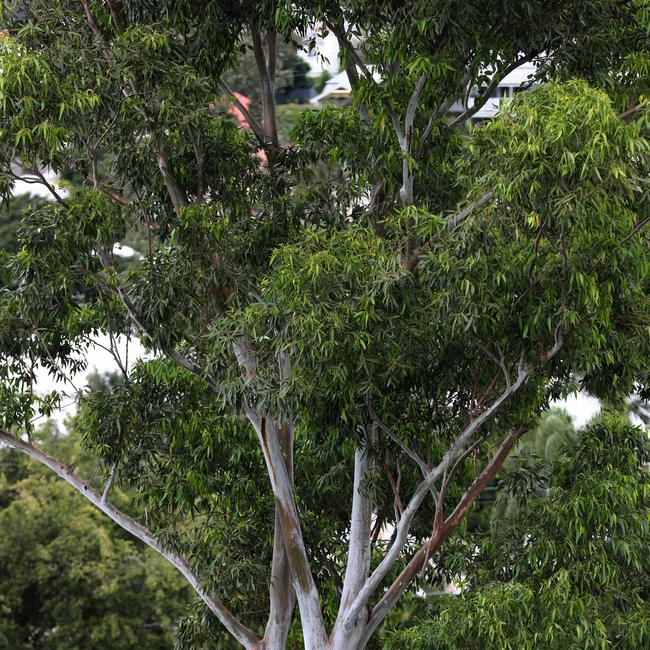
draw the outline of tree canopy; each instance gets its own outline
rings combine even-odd
[[[0,3],[0,195],[10,199],[16,162],[38,171],[44,164],[80,179],[64,198],[43,178],[54,200],[30,211],[20,222],[17,253],[2,255],[0,306],[0,440],[45,464],[122,527],[157,551],[182,573],[208,608],[181,632],[186,648],[219,621],[219,644],[276,650],[291,642],[312,650],[363,649],[392,610],[462,531],[466,514],[499,471],[519,438],[554,399],[581,388],[611,400],[635,391],[648,397],[650,250],[648,235],[650,12],[647,0],[521,1],[266,1],[27,0]],[[275,99],[278,45],[306,35],[314,25],[336,36],[352,89],[352,105],[302,112],[289,145],[278,138]],[[30,441],[34,418],[54,411],[63,399],[62,390],[43,395],[33,388],[36,368],[64,381],[84,365],[84,352],[99,333],[108,334],[122,379],[79,393],[78,429],[102,476],[85,477]],[[471,119],[507,73],[533,60],[538,88],[503,105],[499,118],[474,128]],[[248,43],[252,47],[262,106],[257,116],[239,101],[227,79]],[[127,271],[115,264],[113,245],[135,231],[146,232],[146,255]],[[150,354],[130,366],[113,343],[116,336],[140,337]],[[113,485],[128,486],[136,496],[128,512],[110,499]],[[234,120],[229,103],[243,113],[247,129]]]

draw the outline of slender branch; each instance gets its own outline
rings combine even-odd
[[[637,112],[641,109],[643,105],[639,104],[640,105],[634,105],[630,107],[621,113],[619,114],[619,118],[623,120],[627,120],[633,118]]]
[[[402,153],[402,185],[400,189],[400,196],[403,206],[411,206],[414,201],[414,177],[411,154],[413,135],[413,125],[419,99],[428,79],[428,74],[422,73],[419,78],[408,102],[405,118],[403,137],[400,137],[400,130],[396,128],[396,133]],[[411,261],[416,251],[416,239],[413,235],[414,222],[412,218],[408,218],[406,222],[406,228],[408,235],[407,239],[405,264],[407,268],[411,266]]]
[[[367,641],[418,573],[424,566],[430,555],[438,550],[442,544],[457,527],[473,503],[495,476],[507,458],[517,440],[525,431],[525,427],[517,427],[506,436],[495,454],[481,473],[477,477],[463,495],[451,515],[441,524],[435,527],[432,536],[425,542],[378,602],[372,610],[369,621],[362,638],[362,642]]]
[[[202,588],[200,580],[186,560],[176,553],[163,547],[148,529],[104,499],[103,496],[73,472],[72,468],[49,455],[35,446],[0,428],[0,442],[23,452],[35,460],[48,467],[123,529],[146,544],[167,560],[184,576],[206,604],[233,637],[246,648],[253,650],[258,647],[259,639],[255,633],[240,622],[219,599],[208,593]]]
[[[130,204],[131,200],[122,193],[111,189],[101,185],[96,188],[102,192],[121,205],[125,206]],[[86,181],[94,184],[94,180],[91,176],[87,176]]]
[[[445,225],[450,230],[456,227],[466,219],[477,209],[488,203],[492,199],[495,194],[491,191],[487,191],[477,200],[464,209],[448,218]],[[408,259],[405,266],[408,271],[412,272],[414,271],[421,256],[428,251],[436,240],[436,234],[416,249],[410,259]]]
[[[273,421],[246,405],[245,410],[246,417],[253,426],[258,436],[277,505],[287,554],[301,617],[305,646],[306,650],[319,650],[325,647],[327,638],[317,588],[311,570],[305,546],[291,483],[284,460],[278,437],[278,431]]]
[[[374,88],[380,88],[372,73],[365,64],[356,50],[345,34],[344,28],[333,23],[329,22],[327,26],[337,38],[340,48],[346,52],[362,73]],[[405,136],[396,113],[388,98],[383,101],[396,133],[400,146],[404,140]],[[359,80],[356,70],[353,74],[357,85]],[[350,79],[350,71],[346,64],[346,73],[347,71]]]
[[[220,79],[218,83],[221,88],[231,100],[242,114],[261,146],[265,147],[267,144],[263,129],[257,120],[253,116],[243,103],[238,99],[235,93],[226,82]]]
[[[103,492],[101,498],[101,502],[105,505],[108,501],[108,495],[113,484],[116,475],[117,465],[115,462],[112,467],[108,478],[105,484]]]
[[[167,146],[163,145],[156,151],[156,155],[158,166],[163,177],[166,189],[175,211],[178,214],[182,208],[188,204],[187,199],[182,189],[176,180],[172,173],[169,159],[169,155]]]
[[[511,383],[511,377],[509,372],[505,363],[505,358],[503,352],[499,345],[499,358],[494,354],[486,347],[479,342],[476,342],[477,347],[485,353],[501,370],[504,376],[505,381],[507,386],[510,387]]]
[[[124,32],[125,27],[125,23],[123,19],[120,11],[115,0],[105,0],[108,6],[118,33]]]
[[[167,347],[163,347],[163,352],[182,367],[205,381],[212,390],[219,393],[219,387],[211,381],[200,367],[183,354],[173,349]],[[114,289],[123,305],[132,323],[142,334],[153,341],[154,339],[152,335],[145,326],[134,305],[121,283],[118,283]],[[110,270],[113,266],[100,244],[96,244],[95,250],[102,265],[105,270]]]
[[[423,477],[427,476],[431,469],[419,455],[402,441],[378,416],[372,404],[367,400],[367,405],[370,417],[373,421],[421,470]],[[431,485],[431,492],[435,502],[437,499],[437,493],[435,486]]]
[[[467,448],[458,458],[451,467],[448,473],[446,471],[441,484],[439,496],[439,504],[441,511],[441,515],[443,514],[442,509],[444,505],[444,501],[448,487],[457,469],[478,447],[485,439],[484,436],[481,436],[470,445]]]
[[[624,237],[619,241],[619,245],[626,243],[629,240],[638,232],[648,223],[650,222],[650,215],[639,221],[633,229]]]
[[[253,26],[251,32],[254,54],[260,80],[264,116],[263,125],[263,130],[266,143],[271,145],[276,149],[279,145],[278,140],[275,109],[275,91],[273,79],[275,75],[275,60],[271,62],[270,55],[272,51],[275,58],[275,33],[271,33],[267,34],[267,41],[271,41],[274,44],[269,49],[269,61],[265,55],[261,34],[257,28]]]
[[[496,73],[481,95],[477,97],[472,107],[467,109],[448,124],[448,128],[455,128],[469,119],[481,109],[489,99],[493,91],[503,79],[507,75],[525,63],[530,61],[538,55],[535,52],[515,60],[508,65],[502,70]]]
[[[203,152],[201,134],[197,133],[192,135],[192,140],[197,168],[197,178],[196,203],[202,203],[204,196],[205,166],[205,157]]]
[[[95,35],[101,37],[101,33],[94,18],[92,14],[87,0],[81,0],[83,7],[86,20],[91,29]]]
[[[430,471],[426,478],[420,483],[405,509],[395,529],[395,538],[387,553],[374,571],[370,576],[350,607],[347,614],[349,618],[356,618],[360,609],[364,607],[398,558],[407,539],[411,523],[430,488],[443,473],[448,466],[458,455],[477,430],[498,411],[503,404],[522,387],[532,372],[532,368],[524,365],[520,369],[516,382],[511,387],[506,389],[495,401],[461,431],[438,465]]]
[[[47,180],[38,167],[38,165],[34,165],[32,172],[38,179],[32,179],[25,177],[19,175],[10,170],[10,173],[12,177],[23,182],[31,184],[40,184],[46,187],[46,188],[57,202],[62,205],[66,205],[65,199],[57,192],[55,187],[50,183]]]
[[[393,499],[394,511],[395,520],[399,520],[403,513],[404,508],[399,492],[399,486],[401,477],[398,475],[397,483],[391,473],[387,465],[385,465],[386,472],[393,495]]]

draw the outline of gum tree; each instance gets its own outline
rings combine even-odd
[[[0,153],[3,195],[10,196],[15,161],[37,172],[44,163],[81,179],[65,196],[41,178],[54,199],[22,220],[17,254],[3,256],[0,319],[2,441],[44,463],[126,530],[155,549],[181,572],[232,639],[247,648],[284,648],[288,637],[312,650],[364,648],[403,594],[421,579],[536,416],[554,399],[581,386],[597,395],[645,394],[648,368],[648,115],[648,7],[646,1],[533,2],[248,2],[34,0],[2,3]],[[29,440],[32,419],[57,407],[62,394],[38,395],[33,372],[40,366],[63,380],[79,367],[86,347],[99,333],[140,337],[151,354],[131,367],[110,344],[123,375],[120,383],[79,394],[78,426],[105,479],[102,485],[42,451]],[[303,114],[290,147],[278,143],[274,97],[277,45],[313,26],[335,33],[353,90],[353,105]],[[551,82],[514,100],[493,123],[472,130],[467,123],[507,73],[527,61],[539,61],[537,80]],[[240,105],[223,78],[249,42],[260,81],[261,121]],[[113,244],[144,224],[148,251],[136,268],[123,274],[113,261]],[[118,481],[138,493],[128,514],[111,503],[111,486]],[[229,102],[242,112],[251,128],[242,130],[229,111]],[[202,632],[199,624],[180,633],[183,645]],[[458,98],[461,112],[447,113]]]

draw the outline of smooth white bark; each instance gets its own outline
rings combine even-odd
[[[370,598],[379,586],[398,558],[406,542],[412,521],[425,497],[435,483],[445,470],[461,451],[475,432],[500,408],[502,404],[524,384],[531,372],[531,367],[520,367],[516,382],[505,390],[496,400],[467,426],[461,432],[438,465],[431,470],[427,476],[419,485],[405,509],[397,525],[395,538],[393,543],[381,562],[365,583],[348,609],[343,620],[347,626],[355,619],[363,608],[367,606]]]
[[[305,650],[323,650],[326,646],[327,636],[322,615],[318,593],[312,574],[304,543],[298,514],[293,495],[291,482],[285,464],[275,424],[272,420],[247,407],[246,416],[257,432],[277,505],[280,518],[285,546],[292,575],[292,580],[299,608],[305,646]]]
[[[370,451],[367,447],[363,449],[359,448],[355,451],[355,460],[349,550],[338,616],[330,640],[331,648],[355,648],[365,630],[366,614],[361,611],[356,618],[351,619],[346,616],[346,611],[368,577],[371,560],[371,545],[372,503],[368,491],[367,479],[370,469]]]

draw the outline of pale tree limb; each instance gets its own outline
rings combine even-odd
[[[399,598],[426,564],[431,554],[439,550],[442,544],[457,527],[476,499],[493,479],[507,458],[516,442],[525,431],[525,427],[517,427],[506,436],[492,458],[463,495],[451,515],[440,525],[435,528],[433,534],[422,546],[373,608],[361,642],[360,647],[364,646],[388,613],[394,606]]]
[[[397,524],[394,536],[394,540],[385,556],[368,579],[347,612],[348,620],[356,617],[361,609],[367,606],[370,599],[400,555],[406,542],[411,523],[428,490],[456,459],[467,447],[474,433],[499,410],[502,405],[523,386],[534,370],[534,366],[526,364],[524,352],[521,354],[518,365],[518,374],[515,382],[505,388],[503,392],[462,430],[441,461],[418,486]],[[561,322],[559,320],[555,330],[553,347],[540,359],[540,363],[546,363],[554,358],[561,349],[564,341],[560,328]],[[422,548],[422,559],[432,551]],[[437,515],[442,515],[441,510]]]
[[[506,76],[525,63],[530,61],[536,57],[538,53],[536,52],[519,58],[512,62],[500,71],[496,72],[490,82],[484,90],[476,99],[472,107],[466,110],[451,121],[447,126],[450,128],[454,128],[462,124],[469,119],[481,109],[487,102],[490,98],[492,92],[504,78]]]
[[[318,592],[308,559],[291,484],[278,438],[278,432],[272,418],[268,418],[249,407],[245,407],[246,417],[253,426],[260,442],[278,509],[284,541],[292,576],[293,584],[299,608],[306,650],[322,650],[326,645],[327,638],[319,600]]]
[[[419,78],[408,102],[405,118],[403,136],[400,140],[400,130],[396,131],[402,153],[402,185],[400,189],[400,198],[404,207],[412,205],[414,201],[414,173],[412,168],[413,160],[411,155],[413,135],[413,126],[419,100],[428,79],[428,74],[422,73]],[[412,264],[411,260],[416,253],[416,240],[413,234],[414,222],[410,216],[406,222],[407,237],[405,265],[408,269]]]
[[[463,450],[475,432],[498,411],[503,404],[522,387],[532,372],[532,367],[520,367],[518,378],[510,388],[506,388],[496,400],[462,430],[439,464],[430,471],[424,480],[420,483],[406,507],[396,527],[394,540],[386,554],[375,570],[369,577],[353,602],[348,609],[345,622],[355,618],[361,609],[365,607],[374,593],[399,557],[406,542],[412,521],[430,488]]]
[[[156,152],[156,156],[159,169],[162,175],[169,198],[176,213],[179,214],[181,209],[189,204],[184,192],[172,173],[167,145],[161,145]]]
[[[101,500],[102,503],[105,504],[108,502],[108,496],[115,479],[117,467],[117,462],[112,467],[108,478],[106,482],[102,493]]]
[[[331,647],[354,647],[365,627],[365,612],[361,612],[356,620],[346,620],[346,610],[366,580],[370,569],[371,555],[372,502],[367,481],[371,468],[370,443],[373,436],[371,431],[366,437],[365,447],[358,447],[355,452],[352,506],[347,561],[337,620],[331,639]],[[370,430],[375,425],[370,425]]]
[[[276,500],[275,511],[273,551],[271,570],[271,578],[269,588],[269,615],[265,629],[263,645],[270,650],[285,647],[296,599],[295,593],[291,581],[291,572],[283,537],[279,505]],[[293,446],[294,422],[288,417],[278,428],[278,436],[289,478],[292,484],[294,475],[293,466]],[[288,354],[281,352],[278,356],[278,374],[281,382],[288,381],[291,376],[291,366]]]
[[[306,650],[320,650],[325,647],[327,637],[317,588],[312,573],[300,524],[300,520],[293,493],[293,487],[283,451],[277,426],[273,418],[258,409],[245,404],[244,411],[246,417],[257,433],[274,496],[291,573],[293,586],[298,604]],[[257,374],[257,359],[249,337],[242,333],[233,345],[237,362],[245,373],[246,378],[253,384]],[[281,355],[278,360],[281,381],[287,380],[290,373],[288,356]]]
[[[277,35],[274,31],[266,34],[268,49],[268,62],[265,54],[261,35],[257,27],[253,26],[251,32],[254,54],[260,80],[263,108],[263,130],[266,142],[274,148],[278,148],[279,144],[277,130],[275,104],[275,91],[276,41]]]
[[[263,641],[264,646],[270,649],[281,648],[285,646],[296,600],[295,592],[292,586],[289,562],[283,537],[280,509],[280,505],[276,499],[274,529],[273,552],[271,570],[271,578],[269,588],[269,613]],[[292,455],[293,439],[293,431],[281,428],[278,435],[290,480],[293,476]]]
[[[165,549],[148,529],[114,506],[73,471],[71,467],[59,461],[33,445],[13,435],[7,431],[0,429],[0,442],[20,451],[49,468],[81,494],[104,514],[133,536],[143,542],[167,560],[184,576],[208,607],[234,638],[245,648],[252,650],[257,648],[260,640],[254,632],[242,624],[219,599],[204,590],[199,579],[187,561],[175,552]]]

